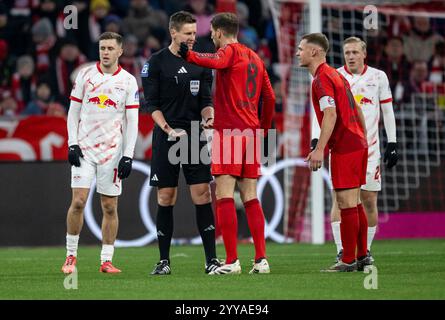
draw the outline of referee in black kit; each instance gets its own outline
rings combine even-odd
[[[192,121],[203,122],[203,128],[211,128],[213,124],[213,111],[211,95],[212,77],[212,70],[190,64],[181,58],[178,53],[181,42],[186,42],[191,50],[196,39],[196,18],[191,14],[182,10],[173,14],[170,18],[169,29],[172,40],[169,47],[162,49],[151,56],[142,69],[141,74],[145,98],[148,109],[156,125],[153,131],[150,185],[157,187],[157,197],[158,205],[156,226],[160,255],[160,259],[151,274],[156,275],[167,275],[171,273],[169,253],[173,231],[173,207],[176,203],[178,179],[181,164],[187,183],[190,187],[191,196],[196,208],[196,218],[206,257],[205,272],[208,273],[221,265],[216,257],[214,220],[209,183],[212,179],[209,164],[203,164],[199,156],[199,164],[192,164],[188,153],[188,163],[172,164],[168,157],[170,147],[174,145],[177,139],[187,134],[190,154],[191,126]],[[199,141],[199,150],[206,147],[206,142]]]

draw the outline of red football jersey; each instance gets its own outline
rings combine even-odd
[[[233,129],[237,128],[241,130],[248,128],[254,129],[259,128],[270,129],[275,105],[275,95],[273,90],[264,64],[255,52],[240,43],[233,43],[221,48],[214,54],[206,53],[198,53],[190,50],[186,61],[208,68],[216,69],[216,88],[214,106],[215,112],[214,129]],[[263,101],[261,119],[258,118],[258,107],[261,96]]]
[[[326,63],[322,63],[317,69],[312,84],[312,99],[318,121],[321,128],[323,116],[323,111],[325,107],[335,105],[337,116],[336,124],[328,143],[328,147],[332,152],[341,153],[347,153],[362,149],[367,148],[367,141],[364,135],[364,131],[360,123],[357,107],[349,85],[346,79],[333,68]]]

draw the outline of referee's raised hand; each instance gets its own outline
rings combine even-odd
[[[189,49],[187,44],[185,42],[181,42],[179,51],[178,52],[179,55],[184,59],[186,59]]]

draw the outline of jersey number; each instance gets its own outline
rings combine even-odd
[[[377,180],[381,179],[380,178],[380,166],[377,166],[375,175],[374,179]]]
[[[256,95],[257,87],[256,78],[258,74],[258,69],[257,65],[253,63],[249,63],[247,67],[247,76],[246,91],[248,98],[252,98]]]

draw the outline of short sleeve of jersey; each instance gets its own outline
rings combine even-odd
[[[335,107],[334,92],[334,87],[332,82],[326,75],[322,74],[314,80],[313,94],[318,102],[319,100],[321,112],[328,107]]]
[[[129,80],[127,92],[127,97],[125,107],[126,109],[130,109],[139,108],[139,92],[137,84],[137,82],[134,76],[131,76]]]
[[[84,94],[85,73],[85,69],[82,69],[78,74],[73,85],[73,87],[70,96],[70,100],[76,101],[77,102],[82,103],[83,98]]]
[[[202,74],[202,80],[203,86],[201,92],[201,109],[202,109],[208,106],[212,106],[212,90],[213,74],[211,69],[209,69],[205,68]]]
[[[382,72],[381,70],[379,77],[379,96],[380,104],[390,102],[392,102],[392,95],[388,79],[386,73]]]
[[[145,101],[146,106],[151,113],[156,110],[160,108],[160,72],[159,59],[157,55],[153,55],[144,65],[141,72],[141,76],[144,93]]]

